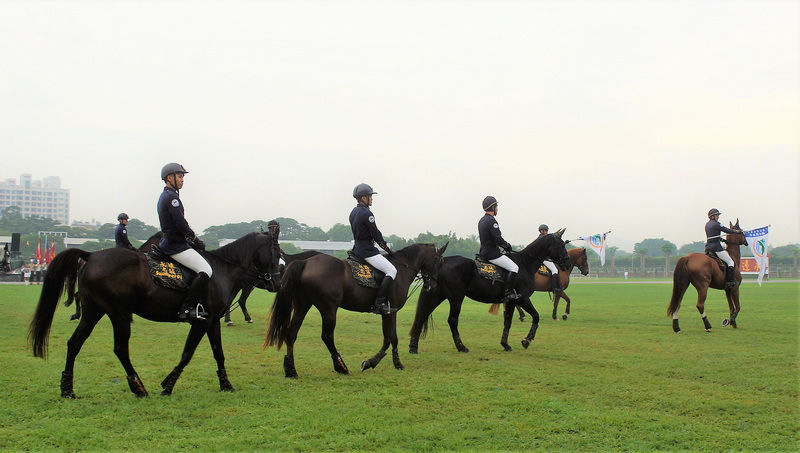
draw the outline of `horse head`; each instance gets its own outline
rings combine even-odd
[[[548,244],[547,254],[558,266],[563,271],[567,271],[571,265],[571,261],[564,242],[562,238],[565,228],[562,228],[554,233],[547,235],[552,237],[553,239],[549,245]]]
[[[582,275],[586,276],[589,272],[589,264],[588,259],[585,248],[581,248],[579,253],[576,256],[572,262],[578,267]]]
[[[747,246],[748,244],[747,240],[744,234],[739,225],[739,218],[735,224],[729,222],[730,228],[737,232],[733,234],[728,234],[725,239],[728,244],[735,245],[743,245]]]
[[[256,232],[257,244],[253,263],[258,273],[258,278],[257,287],[273,292],[277,292],[280,288],[280,283],[279,260],[281,256],[280,246],[273,236],[271,232]]]
[[[438,276],[439,271],[442,265],[444,260],[443,255],[449,244],[448,240],[443,247],[436,249],[436,255],[434,267],[433,271],[427,276],[423,275],[424,284],[423,287],[425,290],[432,291],[436,288]]]

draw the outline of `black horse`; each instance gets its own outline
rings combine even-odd
[[[145,254],[122,248],[114,248],[91,253],[76,249],[69,249],[57,255],[49,268],[35,313],[29,327],[28,340],[35,357],[46,357],[50,330],[57,305],[66,285],[73,290],[77,281],[80,298],[83,303],[83,316],[67,344],[66,366],[61,379],[61,397],[75,398],[73,387],[73,370],[76,357],[95,326],[103,316],[108,315],[114,329],[114,351],[125,370],[130,390],[139,397],[148,396],[147,391],[130,361],[128,345],[131,332],[130,321],[132,313],[156,322],[178,322],[178,310],[184,297],[184,292],[158,286],[152,281]],[[200,252],[214,269],[203,304],[209,315],[205,320],[192,320],[188,337],[179,363],[161,384],[163,390],[162,395],[170,395],[178,378],[191,359],[202,337],[207,335],[218,367],[217,372],[221,390],[233,391],[225,369],[219,322],[235,295],[241,290],[243,281],[250,276],[277,272],[279,250],[270,233],[252,233],[214,251]]]
[[[67,306],[71,305],[73,300],[75,301],[75,313],[70,316],[70,320],[78,320],[81,316],[81,306],[80,299],[74,288],[69,293],[68,298],[63,305]],[[148,253],[152,251],[153,246],[158,245],[163,236],[163,232],[159,231],[154,234],[137,249],[138,252],[144,253]]]
[[[263,284],[259,285],[255,279],[253,279],[244,285],[238,300],[226,311],[224,320],[225,320],[227,326],[233,326],[234,324],[231,319],[231,312],[235,309],[237,304],[241,309],[245,318],[245,322],[249,323],[253,322],[246,307],[246,302],[250,295],[256,287],[263,289],[267,289],[272,292],[276,292],[278,288],[265,288]],[[296,254],[287,254],[281,251],[281,255],[286,265],[294,261],[306,259],[322,253],[313,249]]]
[[[264,347],[277,345],[278,349],[285,343],[287,348],[284,364],[285,377],[297,378],[293,355],[294,345],[303,321],[312,305],[318,309],[322,318],[322,339],[331,354],[335,371],[342,374],[350,374],[334,343],[337,310],[341,308],[352,311],[369,313],[378,290],[357,284],[348,264],[343,260],[327,255],[318,255],[305,260],[297,261],[288,265],[270,312],[270,319]],[[386,256],[397,269],[397,276],[387,297],[392,308],[401,309],[405,304],[409,287],[420,272],[427,279],[435,278],[445,248],[438,250],[434,244],[413,244]],[[393,363],[398,370],[404,368],[399,358],[396,325],[397,312],[382,316],[383,343],[379,352],[371,358],[362,362],[361,371],[376,367],[385,355],[390,343],[393,350]]]
[[[414,321],[410,333],[409,353],[417,354],[419,338],[427,333],[429,317],[444,299],[448,299],[450,306],[448,321],[456,348],[460,352],[469,352],[468,348],[462,343],[458,329],[458,320],[464,298],[468,297],[479,302],[491,304],[497,303],[502,299],[503,285],[479,276],[473,260],[460,256],[445,257],[434,289],[422,289],[419,297]],[[504,328],[500,343],[507,352],[512,350],[508,340],[514,309],[517,304],[532,316],[532,325],[528,334],[522,341],[523,348],[527,348],[533,340],[539,323],[539,315],[529,299],[535,289],[535,274],[545,258],[549,257],[564,271],[570,266],[570,260],[562,237],[564,228],[556,232],[540,237],[520,251],[507,254],[520,268],[516,284],[516,288],[521,297],[515,301],[510,301],[506,306],[504,316]]]

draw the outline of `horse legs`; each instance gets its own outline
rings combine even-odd
[[[73,388],[73,376],[75,359],[79,353],[85,341],[91,334],[95,326],[105,314],[95,306],[93,305],[83,310],[84,315],[80,321],[73,334],[67,342],[67,354],[65,368],[62,374],[60,386],[61,386],[61,396],[64,398],[76,398]]]
[[[295,309],[291,318],[289,330],[285,343],[287,347],[287,352],[284,358],[284,365],[285,377],[290,378],[297,378],[298,376],[294,363],[294,355],[293,357],[294,344],[297,338],[299,330],[311,306],[308,302],[297,300]],[[347,371],[342,360],[341,364]]]
[[[396,331],[396,313],[391,314],[382,316],[382,326],[384,341],[382,346],[378,353],[369,359],[362,361],[361,368],[362,372],[371,368],[375,368],[386,355],[386,351],[391,344],[393,351],[393,362],[396,368],[403,371],[404,367],[399,359],[398,342]]]
[[[418,349],[419,339],[423,331],[427,332],[427,322],[433,322],[429,318],[434,310],[440,305],[444,298],[439,296],[437,292],[430,292],[423,290],[420,294],[414,321],[410,331],[409,354],[418,354]]]
[[[567,320],[569,315],[571,314],[571,299],[562,291],[557,295],[566,300],[566,303],[565,312],[562,316],[562,320]]]
[[[227,377],[227,373],[225,367],[225,359],[222,345],[220,328],[220,324],[217,322],[212,324],[207,334],[212,350],[212,352],[218,367],[217,373],[221,391],[228,391],[232,392],[235,390]]]
[[[730,324],[734,329],[738,328],[736,322],[736,318],[740,310],[739,297],[739,285],[733,288],[725,291],[729,307],[730,317],[723,320],[722,325],[724,327]]]
[[[513,306],[509,310],[508,305],[504,311],[504,325],[503,332],[501,338],[501,344],[506,352],[513,351],[512,347],[508,344],[508,338],[513,317],[514,311]]]
[[[538,331],[539,322],[540,318],[538,313],[535,308],[531,303],[530,299],[525,299],[519,306],[530,313],[532,317],[532,322],[530,330],[527,336],[523,338],[521,342],[523,347],[527,349],[531,342],[534,340],[537,329]]]
[[[449,300],[450,304],[450,309],[448,319],[447,319],[455,346],[459,352],[468,353],[469,349],[464,345],[460,337],[460,333],[458,329],[459,318],[463,302],[463,297],[459,298],[454,298]]]
[[[179,363],[161,383],[163,391],[161,393],[162,397],[171,395],[176,382],[185,367],[190,361],[202,337],[206,334],[209,328],[208,324],[201,322],[193,322],[191,326],[189,334],[185,343],[184,349]]]
[[[79,295],[76,293],[74,297],[75,303],[75,312],[74,314],[70,316],[70,321],[75,320],[79,320],[81,317],[81,304]]]
[[[349,370],[344,362],[335,345],[334,334],[336,323],[336,308],[335,305],[333,309],[328,309],[321,313],[322,317],[322,329],[321,338],[328,349],[336,372],[345,375],[349,374]]]
[[[706,332],[712,332],[712,327],[706,315],[704,307],[705,301],[707,297],[708,287],[703,288],[698,288],[698,297],[697,308],[701,315],[704,325]]]
[[[147,397],[148,393],[130,361],[129,350],[129,341],[131,332],[130,321],[131,313],[114,313],[108,315],[112,323],[114,334],[114,352],[120,361],[126,373],[128,383],[131,391],[138,397]]]

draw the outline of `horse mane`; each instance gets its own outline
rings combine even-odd
[[[529,257],[534,257],[534,249],[541,246],[538,242],[543,242],[548,238],[552,237],[554,233],[550,233],[543,236],[538,237],[528,245],[520,251],[518,253],[525,255]]]
[[[244,262],[250,253],[258,247],[258,243],[259,235],[270,235],[270,233],[264,233],[252,232],[240,238],[215,250],[207,252],[230,262]]]

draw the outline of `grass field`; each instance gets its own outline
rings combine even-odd
[[[420,355],[408,355],[408,332],[416,305],[413,301],[399,313],[400,351],[406,370],[397,371],[388,356],[374,371],[358,372],[360,362],[376,353],[381,343],[380,317],[340,311],[336,334],[338,348],[353,374],[338,376],[320,339],[319,315],[312,309],[300,333],[295,352],[299,380],[283,378],[282,351],[262,350],[266,315],[273,296],[257,290],[247,304],[257,323],[245,324],[239,311],[234,314],[235,327],[223,329],[228,374],[237,392],[220,393],[208,341],[204,341],[170,397],[159,397],[159,383],[177,363],[188,328],[187,324],[157,324],[136,317],[131,342],[132,361],[152,397],[139,400],[129,391],[122,368],[113,352],[110,322],[102,320],[78,357],[75,370],[76,401],[60,399],[59,382],[66,352],[65,343],[77,324],[68,320],[73,307],[59,307],[54,321],[49,361],[34,358],[26,346],[27,326],[38,299],[38,286],[0,285],[2,397],[0,408],[0,449],[7,451],[172,451],[191,448],[207,451],[411,450],[508,451],[669,451],[694,450],[797,451],[800,447],[800,283],[788,282],[743,285],[739,330],[720,326],[728,311],[723,293],[714,290],[705,307],[715,332],[706,333],[694,305],[696,293],[690,288],[681,311],[682,334],[674,334],[666,310],[671,290],[669,283],[573,283],[568,292],[574,301],[569,321],[550,320],[552,305],[546,294],[535,294],[534,303],[543,318],[535,341],[527,351],[518,343],[530,326],[515,319],[510,338],[514,351],[506,354],[499,345],[502,318],[487,314],[487,305],[466,301],[459,328],[470,353],[457,354],[446,323],[447,303],[434,312],[435,331],[420,341]]]

